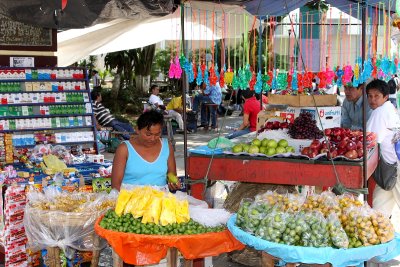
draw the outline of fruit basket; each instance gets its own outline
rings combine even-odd
[[[237,240],[232,235],[227,229],[223,231],[198,234],[174,235],[156,235],[128,233],[105,229],[100,226],[103,215],[96,222],[94,228],[97,234],[106,240],[113,249],[122,259],[125,263],[137,265],[141,265],[154,264],[158,263],[166,256],[168,248],[173,247],[177,248],[182,254],[185,259],[191,259],[202,258],[212,256],[216,256],[222,253],[243,249],[244,245]]]
[[[313,247],[303,247],[281,244],[264,240],[244,231],[235,224],[237,215],[233,215],[229,220],[227,226],[233,236],[243,243],[259,251],[263,251],[273,256],[281,259],[287,263],[323,264],[330,263],[334,266],[356,266],[372,258],[380,262],[386,262],[400,255],[400,235],[396,234],[395,239],[387,243],[378,245],[347,249],[339,249],[328,247],[317,248]]]

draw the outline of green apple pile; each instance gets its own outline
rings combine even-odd
[[[273,139],[269,139],[265,138],[262,140],[256,138],[252,140],[250,144],[243,143],[237,144],[232,147],[232,153],[238,153],[243,152],[251,154],[260,153],[270,156],[273,156],[277,154],[282,154],[290,152],[294,154],[295,150],[294,147],[288,145],[288,141],[284,139],[277,141]]]
[[[274,192],[268,192],[255,196],[255,200],[246,199],[242,200],[237,216],[236,225],[245,231],[267,241],[297,246],[316,247],[353,248],[381,244],[391,241],[394,237],[394,228],[389,219],[379,212],[360,202],[350,195],[337,196],[330,192],[306,196],[295,194],[278,195]],[[295,208],[287,203],[296,202]]]

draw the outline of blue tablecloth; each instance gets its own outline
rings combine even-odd
[[[367,261],[373,258],[377,261],[382,262],[388,261],[400,255],[400,235],[396,234],[395,239],[387,243],[373,246],[348,249],[337,249],[329,247],[323,248],[303,247],[286,245],[267,241],[254,236],[244,231],[235,225],[236,217],[235,213],[229,220],[227,225],[232,234],[241,242],[260,251],[264,251],[273,256],[279,258],[288,263],[322,264],[329,263],[336,267],[347,266],[362,266],[364,261]]]
[[[199,146],[194,148],[190,148],[189,151],[191,153],[206,155],[212,155],[214,152],[214,155],[221,154],[223,154],[223,149],[221,148],[214,148],[216,149],[210,148],[206,145],[203,146]]]

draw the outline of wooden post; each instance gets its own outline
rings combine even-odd
[[[113,263],[113,267],[123,267],[123,262],[119,255],[112,249],[112,255]]]
[[[168,249],[167,256],[167,267],[177,267],[177,260],[178,252],[177,248],[172,247]]]
[[[182,267],[193,267],[193,260],[186,260],[185,258],[184,262],[184,266]]]
[[[60,249],[57,247],[47,247],[48,259],[48,263],[50,267],[61,267],[60,256]]]

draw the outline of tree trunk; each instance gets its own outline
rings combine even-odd
[[[136,83],[136,89],[145,93],[148,93],[148,91],[150,87],[150,75],[143,76],[141,75],[136,75],[135,81]]]
[[[120,111],[120,107],[117,100],[118,98],[119,88],[120,90],[121,75],[118,73],[116,73],[112,82],[111,95],[112,101],[114,108],[113,106],[114,111],[118,113]]]

